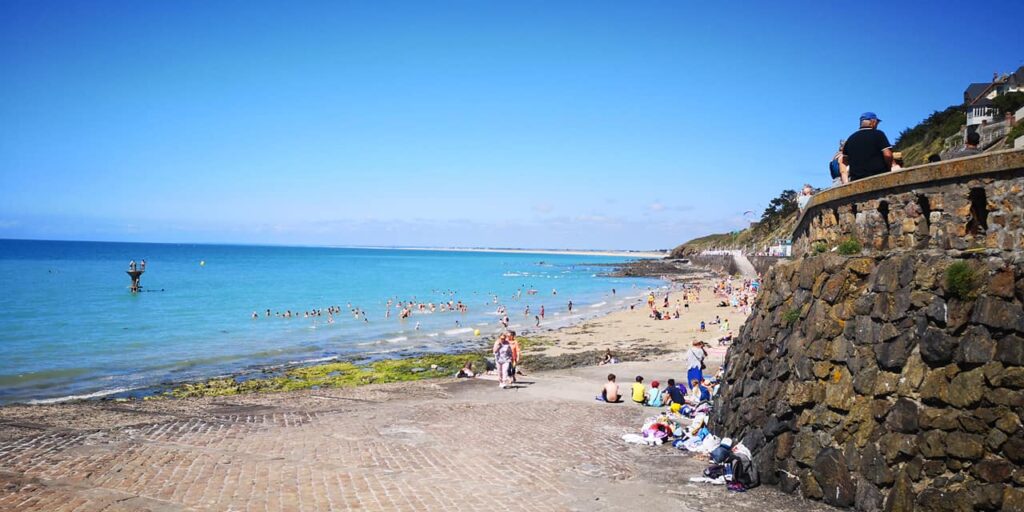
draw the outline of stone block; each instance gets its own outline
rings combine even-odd
[[[843,453],[834,448],[825,448],[819,452],[815,459],[813,469],[813,475],[823,495],[824,501],[831,505],[841,507],[851,507],[854,503],[856,492],[856,486],[847,467]]]
[[[940,329],[929,326],[921,337],[919,345],[921,356],[923,361],[934,367],[947,364],[953,360],[957,344],[957,340]]]
[[[973,466],[971,471],[974,476],[986,482],[995,483],[1000,483],[1009,480],[1013,472],[1013,467],[1009,462],[1004,459],[998,458],[992,458],[979,461]]]
[[[918,420],[919,414],[918,407],[916,403],[906,398],[899,398],[890,410],[886,417],[885,424],[890,430],[905,433],[912,433],[916,432],[919,426]]]
[[[1024,338],[1014,334],[1010,334],[999,339],[996,345],[995,358],[1007,365],[1020,366],[1024,366]]]
[[[986,391],[984,373],[981,367],[970,371],[960,373],[951,379],[948,396],[948,403],[957,407],[964,408],[975,405],[979,402]]]
[[[898,476],[893,487],[885,498],[884,512],[915,512],[915,500],[917,495],[913,487],[913,484],[909,476],[905,472],[901,472]]]
[[[923,490],[917,497],[916,502],[917,510],[923,510],[941,512],[973,512],[973,507],[970,493],[966,489],[948,490],[929,487]]]
[[[945,440],[947,434],[939,430],[931,430],[918,435],[918,440],[920,453],[924,458],[935,459],[941,458],[946,455]]]
[[[951,432],[945,436],[945,448],[947,455],[960,459],[969,460],[976,460],[981,458],[984,453],[983,437],[979,435],[963,433],[964,432]]]
[[[974,325],[969,327],[960,337],[957,349],[956,362],[963,364],[983,364],[993,360],[996,348],[996,343],[990,336],[988,330],[981,326]]]
[[[854,504],[854,508],[859,512],[881,512],[883,505],[883,495],[878,487],[863,478],[856,478],[856,492]]]
[[[1020,305],[988,296],[982,296],[977,299],[970,318],[972,322],[978,323],[998,330],[1024,332],[1024,309]]]

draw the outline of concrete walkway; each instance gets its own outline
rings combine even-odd
[[[493,381],[414,383],[349,389],[183,401],[119,403],[99,402],[30,410],[43,412],[35,423],[24,422],[23,427],[37,429],[35,434],[14,436],[0,443],[0,510],[39,511],[111,511],[256,510],[265,511],[390,510],[625,510],[740,511],[829,510],[820,504],[800,500],[765,486],[746,493],[731,493],[720,487],[687,483],[688,477],[699,475],[705,464],[668,446],[644,447],[623,444],[621,434],[636,431],[650,410],[631,403],[607,404],[592,400],[608,372],[615,372],[625,386],[639,373],[649,380],[682,375],[680,361],[623,364],[530,375],[516,389],[499,390]],[[84,421],[94,422],[88,429],[77,426]]]
[[[730,251],[739,271],[744,278],[757,278],[757,273],[753,265],[741,251],[736,250],[734,251]]]

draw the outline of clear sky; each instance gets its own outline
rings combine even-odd
[[[743,211],[761,211],[783,188],[829,184],[827,166],[839,139],[854,131],[861,111],[876,111],[891,139],[935,110],[960,102],[965,85],[1024,65],[1024,2],[736,2],[508,1],[504,2],[20,1],[3,0],[0,14],[0,238],[353,245],[503,246],[578,248],[668,248],[695,236],[743,227]]]

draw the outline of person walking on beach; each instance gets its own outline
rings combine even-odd
[[[512,357],[509,369],[509,376],[513,384],[517,382],[516,376],[518,371],[518,367],[521,357],[521,351],[520,346],[517,340],[515,331],[508,331],[508,337],[512,352]]]
[[[849,166],[849,181],[854,181],[889,172],[893,161],[893,154],[891,145],[884,132],[876,128],[881,121],[874,112],[865,112],[860,117],[860,128],[847,139],[843,151],[843,163]]]
[[[494,345],[492,351],[495,357],[495,363],[498,371],[499,383],[499,388],[505,389],[509,384],[509,371],[513,355],[513,350],[510,342],[506,334],[502,333]]]
[[[545,316],[545,309],[544,305],[541,305],[539,313],[539,316],[542,320]]]
[[[688,368],[687,375],[687,381],[691,382],[695,380],[699,382],[703,380],[702,370],[706,367],[704,361],[707,356],[707,353],[701,341],[695,340],[692,347],[688,350],[687,357]]]

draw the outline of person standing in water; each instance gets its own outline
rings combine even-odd
[[[572,300],[569,300],[568,303],[568,311],[571,315],[573,308],[573,304]]]

